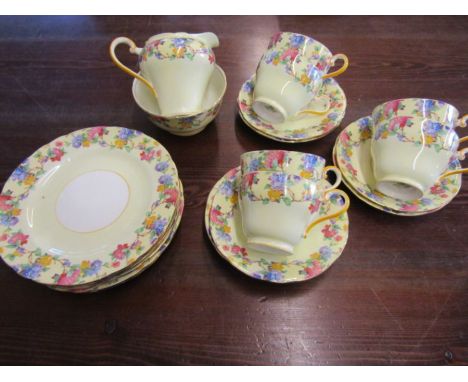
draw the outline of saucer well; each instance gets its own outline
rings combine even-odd
[[[306,115],[277,124],[271,124],[264,121],[252,110],[253,96],[253,92],[255,84],[255,75],[242,85],[238,97],[238,103],[239,113],[243,121],[252,129],[256,132],[266,137],[277,141],[289,143],[297,143],[311,141],[319,139],[331,133],[341,122],[344,116],[347,104],[346,97],[342,89],[335,80],[331,78],[324,80],[319,96],[328,95],[330,98],[330,109],[325,115]],[[307,106],[311,107],[311,103]]]
[[[316,225],[309,234],[295,248],[294,254],[289,256],[273,255],[252,250],[246,247],[246,239],[243,233],[240,212],[237,197],[237,190],[240,178],[240,166],[229,171],[218,181],[209,194],[205,214],[205,224],[209,238],[219,254],[233,266],[248,276],[258,279],[275,283],[286,283],[304,281],[316,277],[328,269],[340,256],[347,242],[349,222],[347,212],[336,218],[325,221]],[[339,208],[339,199],[333,199],[331,203],[320,211],[321,215],[329,213],[328,208]]]
[[[43,284],[68,286],[83,284],[99,280],[128,267],[146,253],[164,234],[177,211],[178,189],[178,176],[176,167],[166,149],[155,140],[137,131],[120,127],[99,126],[80,130],[58,138],[39,149],[16,169],[5,184],[0,198],[0,257],[19,275]]]
[[[438,211],[449,203],[458,193],[461,187],[462,178],[459,174],[444,178],[440,182],[429,189],[421,198],[412,200],[401,200],[389,197],[375,190],[375,182],[371,166],[372,162],[370,148],[372,134],[371,129],[372,117],[364,117],[348,125],[338,136],[333,151],[333,159],[336,166],[340,168],[343,181],[358,198],[373,207],[386,212],[402,216],[418,216]],[[460,169],[460,161],[455,158],[450,164],[449,169]]]

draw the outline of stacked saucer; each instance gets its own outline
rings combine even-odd
[[[321,158],[313,155],[286,151],[286,156],[299,158],[307,156],[308,166],[303,168],[300,175],[296,175],[296,166],[290,165],[294,160],[284,160],[284,171],[292,170],[291,175],[280,175],[286,173],[256,167],[260,171],[250,172],[243,167],[259,163],[258,159],[265,152],[267,162],[278,166],[278,160],[270,161],[273,157],[280,158],[280,150],[251,152],[243,154],[243,165],[229,171],[215,184],[208,197],[205,213],[205,224],[208,236],[218,253],[234,267],[243,273],[254,278],[275,283],[288,283],[308,280],[322,274],[339,258],[346,245],[349,223],[346,211],[349,206],[349,201],[345,193],[334,188],[339,184],[339,177],[333,186],[323,177],[330,169],[319,162]],[[273,183],[268,184],[267,177],[274,178]],[[249,156],[254,160],[246,166]],[[317,163],[308,160],[316,158]],[[263,194],[266,198],[258,199]],[[276,183],[281,183],[278,188]]]
[[[166,149],[158,142],[138,131],[120,127],[99,126],[80,130],[61,137],[42,147],[20,164],[7,181],[0,197],[0,255],[5,263],[21,276],[61,291],[76,292],[92,292],[108,288],[121,283],[137,275],[157,260],[171,241],[180,223],[184,204],[183,189],[175,165]]]
[[[360,200],[377,209],[400,216],[416,216],[428,214],[439,210],[451,202],[460,190],[462,182],[462,175],[458,174],[443,178],[431,187],[419,198],[406,200],[385,195],[376,189],[376,183],[372,167],[371,145],[372,135],[372,118],[368,116],[353,122],[342,131],[337,138],[333,151],[333,160],[336,166],[340,168],[344,182],[347,186]],[[460,162],[457,157],[453,157],[448,166],[448,170],[457,170],[461,168]]]
[[[338,76],[348,68],[348,58],[343,54],[332,54],[326,46],[310,37],[295,33],[283,32],[273,36],[257,67],[256,73],[242,85],[238,98],[239,113],[244,122],[254,131],[268,138],[285,143],[297,143],[317,140],[331,133],[340,123],[344,116],[346,107],[346,98],[342,89],[332,77]],[[328,72],[337,60],[343,60],[343,67],[333,72]]]

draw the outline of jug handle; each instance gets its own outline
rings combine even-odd
[[[115,65],[120,69],[131,76],[138,79],[146,85],[157,99],[157,93],[152,84],[143,77],[126,66],[120,62],[115,53],[115,50],[118,45],[123,44],[129,46],[130,53],[139,55],[143,48],[138,48],[134,42],[130,39],[126,37],[116,37],[111,43],[109,49],[110,56]]]

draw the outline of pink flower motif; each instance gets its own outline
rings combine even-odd
[[[57,284],[60,285],[71,285],[75,283],[78,278],[80,274],[80,270],[78,269],[76,269],[69,277],[66,273],[62,273],[58,280]]]
[[[327,238],[331,238],[336,235],[337,232],[335,230],[331,229],[331,225],[326,225],[321,231],[324,235]]]
[[[347,164],[346,165],[347,170],[351,172],[354,176],[357,176],[357,170],[355,170],[353,166],[349,163]]]
[[[272,168],[274,163],[275,163],[275,161],[278,166],[282,166],[285,156],[285,151],[279,150],[273,150],[268,153],[266,160],[266,167],[268,168]]]
[[[253,172],[246,174],[243,179],[244,186],[245,185],[252,186],[254,178],[255,178],[255,173],[251,173]]]
[[[393,111],[393,113],[397,113],[401,100],[393,100],[395,101],[388,102],[385,106],[384,111],[384,115],[387,116],[390,114],[390,111]]]
[[[164,191],[164,195],[166,195],[166,197],[165,202],[174,204],[177,201],[178,197],[178,192],[177,190],[172,188],[173,189],[168,189]]]
[[[348,132],[344,131],[341,135],[340,133],[340,139],[341,143],[344,143],[342,144],[347,145],[350,140],[350,136],[349,136]]]
[[[210,213],[210,215],[211,221],[218,225],[223,225],[223,222],[217,218],[222,214],[219,210],[215,209],[212,209]]]
[[[296,48],[289,48],[281,55],[280,59],[283,60],[287,58],[290,58],[291,62],[292,60],[293,62],[298,54],[298,49]]]
[[[442,188],[440,184],[434,184],[430,189],[431,194],[438,195],[443,194],[445,192],[443,188]]]
[[[210,54],[208,57],[210,64],[213,64],[215,62],[215,58],[214,54]]]
[[[418,209],[418,205],[416,204],[405,204],[404,206],[403,204],[402,210],[407,211],[417,211]]]
[[[8,241],[9,244],[12,244],[18,246],[26,244],[28,241],[29,235],[26,235],[20,232],[16,233],[17,234],[12,235]]]
[[[321,273],[321,267],[319,262],[317,261],[313,261],[312,265],[304,269],[307,274],[308,277],[314,277]]]
[[[147,153],[143,151],[140,154],[140,159],[144,161],[148,161],[148,162],[152,160],[155,156],[155,154],[156,154],[154,150],[152,150],[148,153]]]
[[[6,241],[8,237],[8,235],[6,234],[4,234],[0,236],[0,241]]]
[[[226,178],[229,179],[233,178],[237,173],[238,172],[237,168],[235,168],[231,169],[226,175]]]
[[[125,250],[128,249],[128,244],[119,244],[116,250],[114,250],[113,255],[116,258],[120,260],[121,260],[124,258],[125,254]]]
[[[404,128],[405,127],[407,123],[412,117],[408,116],[399,116],[392,119],[389,124],[389,130],[393,131],[394,129],[395,131],[395,127],[402,128]]]
[[[242,112],[243,111],[244,111],[248,109],[249,108],[246,103],[245,101],[242,101],[239,106]]]
[[[120,266],[120,262],[118,261],[116,261],[111,264],[112,266],[112,267],[116,268]]]
[[[102,137],[104,134],[104,126],[98,126],[91,128],[88,132],[88,137],[91,141],[97,134],[97,136]]]
[[[11,209],[12,207],[12,206],[9,202],[11,201],[12,197],[8,195],[2,195],[4,194],[0,195],[0,210],[3,211],[7,211]]]
[[[51,161],[60,161],[62,157],[64,154],[62,150],[56,147],[52,149],[53,156],[51,156]]]
[[[315,202],[308,207],[309,211],[311,214],[315,212],[319,209],[320,205],[320,200],[318,199],[316,199]]]
[[[270,46],[268,47],[271,47],[277,44],[277,43],[280,39],[282,33],[281,32],[277,32],[276,34],[272,36],[270,43]]]
[[[63,146],[63,142],[62,141],[58,141],[54,144],[58,147],[62,147]]]

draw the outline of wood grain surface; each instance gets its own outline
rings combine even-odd
[[[269,140],[249,130],[237,115],[236,99],[241,84],[253,73],[270,36],[278,31],[295,31],[315,37],[334,51],[348,54],[350,69],[338,79],[349,101],[342,127],[370,112],[374,106],[386,100],[410,96],[443,99],[468,113],[468,17],[81,17],[0,17],[0,179],[3,183],[18,164],[40,146],[58,136],[91,125],[118,125],[140,130],[160,141],[171,152],[185,187],[186,210],[175,238],[160,260],[139,277],[119,287],[92,295],[75,295],[56,292],[19,277],[4,264],[0,264],[0,364],[140,364],[359,365],[468,364],[468,196],[467,179],[455,201],[437,213],[415,218],[392,216],[376,210],[353,197],[350,212],[350,238],[341,258],[324,275],[305,283],[277,286],[247,278],[218,256],[204,232],[203,217],[207,194],[220,176],[239,163],[239,155],[247,150],[279,148],[322,154],[330,163],[333,144],[341,128],[321,140],[292,146]],[[228,88],[220,114],[201,134],[187,138],[173,136],[153,126],[131,99],[131,79],[112,64],[108,55],[108,45],[115,36],[129,36],[141,45],[151,35],[165,31],[215,32],[221,40],[215,56],[228,77]],[[135,58],[121,48],[119,57],[134,68]]]

